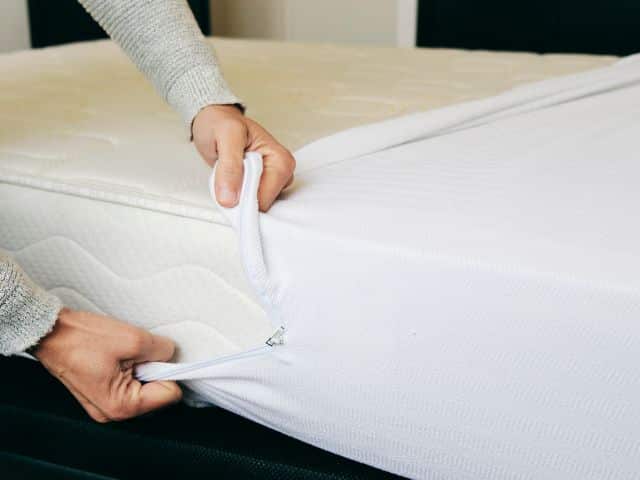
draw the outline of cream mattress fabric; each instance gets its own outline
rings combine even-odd
[[[37,282],[60,295],[69,305],[101,311],[175,338],[179,346],[178,360],[191,361],[237,352],[259,344],[274,332],[248,286],[241,268],[233,232],[214,206],[207,193],[208,170],[189,143],[186,130],[118,50],[110,42],[96,42],[0,56],[0,247],[12,252]],[[518,84],[610,64],[614,58],[565,55],[546,56],[445,50],[379,49],[215,39],[215,44],[229,81],[249,106],[249,112],[292,149],[345,128],[399,115],[492,95]]]

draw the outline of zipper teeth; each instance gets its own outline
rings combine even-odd
[[[265,342],[265,344],[245,351],[198,362],[183,364],[170,368],[163,372],[158,377],[166,378],[181,375],[200,369],[206,368],[220,364],[245,358],[249,358],[266,352],[277,346],[281,345],[285,342],[283,338],[285,330],[284,326],[280,326]],[[144,378],[143,375],[140,379],[144,381],[151,381],[156,379],[152,374],[151,378]]]
[[[284,344],[284,338],[285,328],[282,324],[273,334],[272,336],[267,339],[265,343],[270,347],[274,347],[275,346]]]
[[[253,152],[248,152],[244,159],[245,170],[243,187],[241,193],[240,203],[236,212],[235,226],[238,231],[243,266],[248,278],[260,297],[262,306],[267,312],[267,316],[271,325],[277,331],[265,342],[270,345],[273,338],[277,335],[283,324],[274,311],[274,296],[267,272],[265,262],[260,221],[260,214],[257,202],[259,183],[263,169],[261,153]]]
[[[145,378],[143,375],[140,379],[144,381],[150,381],[159,380],[163,378],[173,377],[191,372],[197,370],[206,368],[217,365],[219,364],[251,357],[265,352],[271,349],[272,347],[264,345],[240,353],[223,356],[214,359],[180,365],[162,372],[161,374],[157,376],[151,375],[151,378]]]
[[[263,301],[263,306],[268,312],[268,318],[275,330],[261,345],[245,351],[202,361],[171,366],[167,365],[166,370],[159,367],[160,373],[147,376],[143,374],[137,377],[145,382],[165,378],[175,378],[191,372],[224,363],[254,356],[267,352],[272,348],[284,343],[284,327],[274,315],[263,256],[257,197],[258,184],[262,170],[262,157],[259,153],[248,152],[244,160],[245,172],[240,203],[235,211],[236,216],[235,220],[231,216],[231,221],[239,231],[240,243],[245,270],[249,278],[260,293]],[[215,193],[213,188],[216,171],[215,167],[209,182],[210,192],[215,202]],[[251,264],[246,264],[249,259]],[[256,197],[251,199],[247,196]]]

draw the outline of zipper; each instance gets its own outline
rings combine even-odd
[[[268,309],[272,308],[271,293],[269,286],[262,249],[259,226],[259,213],[257,203],[257,196],[258,186],[262,171],[262,158],[260,154],[255,152],[248,152],[245,157],[244,162],[245,169],[240,204],[231,209],[221,208],[239,234],[241,255],[247,275],[262,299],[263,306]],[[149,381],[167,379],[177,380],[193,378],[192,373],[206,368],[236,360],[253,357],[267,353],[272,349],[285,343],[285,327],[279,322],[275,312],[269,312],[268,317],[274,327],[280,324],[270,336],[260,345],[248,350],[233,354],[196,362],[177,364],[163,364],[159,362],[152,362],[138,366],[136,376],[143,381]],[[212,198],[217,202],[215,195],[214,188],[216,169],[213,170],[209,183]]]
[[[284,335],[285,331],[284,326],[280,326],[263,344],[252,349],[237,353],[197,362],[178,364],[171,364],[158,362],[154,362],[138,365],[136,368],[136,377],[140,380],[146,382],[158,380],[179,380],[192,372],[210,367],[216,365],[233,361],[265,354],[278,346],[284,345],[285,341]],[[190,379],[189,376],[184,379]]]
[[[265,344],[269,346],[270,347],[272,347],[285,344],[284,343],[285,326],[280,326],[274,333],[273,335],[266,340]]]

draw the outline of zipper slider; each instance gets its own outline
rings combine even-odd
[[[285,330],[284,326],[280,326],[274,333],[271,337],[267,339],[265,343],[267,345],[271,347],[278,345],[283,345],[284,343],[284,336]]]

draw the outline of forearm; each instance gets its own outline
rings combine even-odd
[[[25,350],[34,345],[53,328],[62,307],[60,300],[37,286],[16,263],[0,250],[0,355],[11,355]]]
[[[120,46],[137,66],[152,82],[162,97],[190,123],[201,108],[208,105],[219,104],[237,104],[241,101],[231,92],[220,71],[214,52],[203,36],[185,0],[78,0]]]

